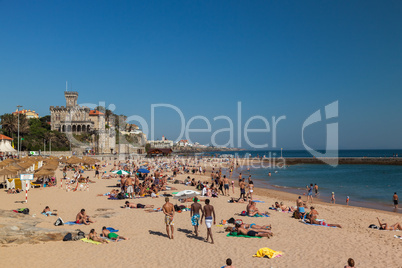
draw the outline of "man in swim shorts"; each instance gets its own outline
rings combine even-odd
[[[194,226],[195,237],[196,236],[198,236],[198,229],[200,216],[200,212],[198,211],[202,210],[202,208],[201,204],[198,203],[198,198],[196,197],[194,197],[194,202],[191,206],[191,210],[190,213],[192,226]]]
[[[127,240],[129,239],[118,235],[114,232],[110,232],[105,226],[102,228],[102,232],[103,236],[115,241],[116,242],[120,241],[118,240],[120,239]]]
[[[229,180],[226,176],[225,174],[224,176],[223,182],[224,184],[224,189],[225,195],[228,195],[229,197]]]
[[[395,210],[399,209],[398,208],[399,199],[397,193],[395,192],[393,196],[393,201]]]
[[[211,244],[214,244],[211,227],[212,227],[212,221],[214,225],[215,223],[216,225],[215,217],[216,219],[214,208],[211,204],[210,206],[210,200],[208,199],[206,199],[204,208],[202,210],[202,215],[201,219],[200,224],[202,224],[202,221],[205,217],[205,222],[207,229],[207,237],[206,242],[210,241],[209,240],[209,237],[211,237]]]
[[[78,224],[82,223],[86,225],[89,225],[90,223],[94,223],[94,221],[92,221],[88,215],[86,215],[85,209],[81,209],[81,211],[77,214],[76,219],[76,223]]]
[[[174,214],[174,208],[173,204],[169,202],[169,198],[167,196],[165,199],[165,204],[163,205],[162,210],[164,214],[164,222],[165,220],[167,234],[169,239],[173,239],[174,227],[174,218],[173,220]],[[169,231],[169,227],[170,225],[171,235],[171,237]]]
[[[134,189],[134,183],[131,177],[128,177],[125,182],[126,190],[126,192],[132,200],[133,197]]]

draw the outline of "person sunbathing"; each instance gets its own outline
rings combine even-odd
[[[119,192],[118,190],[114,189],[109,192],[104,194],[99,194],[96,196],[105,196],[116,197]]]
[[[337,224],[331,224],[327,223],[324,221],[319,221],[313,217],[310,217],[309,219],[309,223],[312,224],[320,225],[325,226],[335,227],[342,228],[341,225]]]
[[[269,225],[269,229],[267,228],[263,228],[263,226],[259,226],[254,224],[235,224],[246,230],[250,230],[254,231],[258,233],[267,233],[271,236],[273,236],[273,234],[271,230],[270,231],[271,227]],[[228,227],[224,230],[228,232],[233,232],[235,231],[235,227]]]
[[[139,204],[131,203],[128,201],[126,201],[125,204],[124,208],[142,208],[140,209],[145,208],[152,208],[155,206],[153,205],[145,205],[138,203]]]
[[[287,211],[293,212],[293,208],[291,207],[289,207],[283,204],[285,203],[281,202],[280,203],[280,209],[285,212],[289,212]]]
[[[246,229],[251,229],[262,230],[266,231],[267,230],[271,230],[271,225],[256,225],[255,223],[249,224],[244,223],[240,225],[242,226],[241,227],[245,228]]]
[[[194,200],[194,198],[186,198],[184,199],[180,199],[181,203],[189,202],[193,202]],[[204,202],[206,199],[207,198],[197,198],[199,202],[200,201]]]
[[[16,191],[13,187],[12,189],[10,188],[7,192],[7,194],[16,194],[21,192],[18,188]]]
[[[389,226],[387,223],[381,223],[380,219],[377,217],[380,227],[380,230],[392,230],[390,231],[398,230],[402,230],[402,225],[400,223],[396,223],[392,225]]]
[[[319,214],[312,205],[310,208],[310,211],[308,215],[309,218],[313,218],[316,219]]]
[[[257,215],[261,215],[259,216],[263,215],[264,213],[259,212],[258,208],[256,208],[256,205],[254,201],[250,203],[252,204],[251,205],[249,209],[248,216],[252,217]],[[267,211],[265,214],[268,214]]]
[[[233,198],[232,196],[230,201],[229,199],[229,203],[245,203],[245,200],[242,198]]]
[[[265,237],[269,238],[273,235],[272,234],[265,232],[259,232],[251,230],[247,230],[244,228],[243,228],[238,224],[236,224],[235,228],[234,226],[234,231],[232,228],[232,232],[239,234],[245,235],[253,237],[257,236],[258,237]]]
[[[81,209],[81,211],[77,214],[76,218],[76,222],[77,224],[82,223],[86,225],[89,225],[90,223],[94,223],[94,221],[92,221],[88,215],[86,215],[85,209]]]
[[[104,243],[108,243],[110,242],[97,236],[97,232],[96,234],[95,229],[91,229],[89,235],[88,234],[88,239],[90,239],[97,242]]]
[[[120,241],[118,240],[120,239],[127,240],[129,239],[121,236],[120,236],[117,234],[113,232],[111,232],[104,226],[102,229],[102,234],[103,236],[115,241],[116,242]]]
[[[154,209],[145,209],[144,211],[151,213],[152,212],[161,212],[162,210],[162,208],[158,208]]]
[[[57,216],[57,213],[52,213],[49,207],[50,206],[46,206],[44,210],[43,209],[42,214],[43,214],[47,216]]]

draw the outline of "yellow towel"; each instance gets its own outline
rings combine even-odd
[[[252,256],[255,257],[263,257],[267,256],[269,258],[274,258],[278,256],[278,255],[282,255],[283,253],[279,251],[275,251],[269,248],[265,247],[266,248],[260,248],[255,255]]]
[[[98,245],[103,243],[95,241],[94,241],[90,239],[86,238],[82,238],[81,241],[88,243],[94,244]]]

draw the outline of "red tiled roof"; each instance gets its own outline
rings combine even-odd
[[[91,110],[89,114],[90,116],[94,116],[103,115],[105,114],[97,110]]]
[[[9,137],[4,135],[0,134],[0,140],[11,140],[13,139]]]

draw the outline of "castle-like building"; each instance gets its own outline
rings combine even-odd
[[[105,123],[105,114],[97,110],[92,110],[87,107],[82,107],[77,104],[78,96],[78,92],[69,91],[65,91],[66,107],[62,106],[50,106],[51,118],[51,130],[56,130],[71,136],[71,134],[77,134],[88,133],[93,135],[93,141],[91,145],[99,153],[113,153],[116,144],[115,135],[115,131],[113,127],[106,128]]]

